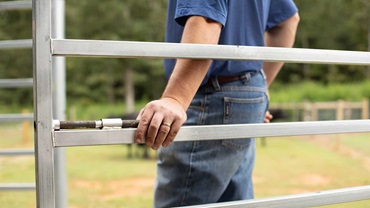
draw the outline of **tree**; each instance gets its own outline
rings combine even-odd
[[[309,1],[303,0],[295,0],[300,12],[301,20],[297,35],[295,47],[300,48],[330,49],[343,50],[365,51],[367,31],[360,28],[367,27],[367,22],[363,16],[369,15],[369,7],[364,7],[366,0],[356,0],[352,1],[340,0],[333,1],[327,0],[313,0]],[[312,80],[326,84],[338,82],[357,82],[365,79],[366,72],[365,67],[336,65],[318,65],[296,64],[287,64],[276,79],[285,83],[299,82],[303,80]]]
[[[162,42],[164,40],[167,0],[157,0],[153,1],[141,0],[112,0],[104,1],[80,0],[78,1],[66,1],[66,38],[71,39],[146,41]],[[135,87],[135,96],[137,100],[159,98],[166,82],[164,76],[162,59],[72,58],[67,58],[67,90],[68,102],[112,102],[123,101],[125,97],[125,72],[133,69],[133,80]],[[301,21],[297,35],[295,47],[300,48],[332,49],[362,51],[370,51],[370,0],[364,0],[295,0],[300,11]],[[342,82],[358,82],[370,77],[370,68],[357,66],[305,64],[286,64],[275,81],[287,84],[300,82],[305,79],[326,84]],[[23,50],[0,50],[0,78],[27,78],[32,77],[32,50],[27,49]],[[0,11],[0,40],[29,39],[32,35],[31,11]],[[0,90],[0,104],[19,104],[32,105],[32,89]]]
[[[0,50],[0,79],[25,78],[32,78],[32,49],[8,49],[6,50]],[[28,10],[20,11],[0,11],[0,40],[7,40],[28,39],[32,39],[32,13]],[[20,88],[18,89],[0,89],[0,104],[21,104],[29,106],[32,106],[32,88]]]
[[[164,39],[164,31],[166,11],[166,0],[157,1],[129,0],[124,1],[116,0],[105,1],[104,4],[93,2],[86,0],[68,2],[67,7],[67,38],[107,40],[148,41],[157,41],[162,42]],[[154,85],[164,89],[164,78],[161,60],[127,59],[68,59],[68,94],[71,93],[72,97],[83,97],[89,100],[114,102],[118,99],[123,99],[124,95],[124,83],[126,70],[134,70],[133,74],[137,99],[147,98],[152,99],[160,96],[157,92],[153,92]],[[94,89],[96,96],[92,97],[89,89]],[[83,72],[76,74],[76,69]]]

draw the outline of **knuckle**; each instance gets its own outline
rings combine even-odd
[[[141,138],[144,137],[144,133],[141,131],[137,130],[136,134],[136,138],[137,137]]]
[[[152,146],[153,144],[153,140],[148,138],[147,138],[145,142],[146,145],[148,146]]]
[[[150,125],[150,129],[153,130],[159,129],[160,125],[161,124],[153,123]]]
[[[169,137],[172,142],[175,138],[177,134],[177,131],[173,131],[175,132],[171,132],[169,136]]]
[[[163,134],[167,134],[168,133],[168,129],[163,127],[161,129],[160,127],[159,133]]]
[[[142,117],[140,121],[141,124],[147,126],[148,125],[150,120],[148,118],[144,117]]]

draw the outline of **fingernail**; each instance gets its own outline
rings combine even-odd
[[[134,140],[137,142],[135,143],[141,143],[143,142],[139,139]]]

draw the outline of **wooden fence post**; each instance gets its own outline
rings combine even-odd
[[[344,102],[342,100],[338,100],[337,102],[336,115],[336,119],[339,120],[343,120],[344,118]]]
[[[362,119],[369,119],[369,100],[366,98],[365,97],[362,101]]]
[[[22,122],[22,143],[25,144],[29,144],[30,142],[30,122],[25,120],[25,121]],[[28,114],[28,110],[24,109],[22,112],[22,114]]]

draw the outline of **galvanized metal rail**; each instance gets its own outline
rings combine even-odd
[[[8,1],[4,2],[0,2],[0,11],[3,10],[16,10],[31,9],[32,7],[32,1]]]
[[[32,121],[34,119],[33,114],[27,113],[29,114],[0,114],[0,122],[16,122],[25,121],[27,120]]]
[[[30,39],[22,39],[18,40],[4,40],[0,41],[0,49],[23,49],[32,48],[32,40]]]
[[[136,129],[128,129],[106,128],[95,130],[84,129],[80,130],[54,130],[54,121],[52,117],[52,80],[51,72],[53,56],[76,56],[130,58],[185,58],[208,59],[253,60],[276,61],[303,63],[370,65],[370,52],[343,51],[308,49],[267,48],[261,47],[205,45],[157,43],[87,40],[72,40],[51,38],[51,0],[33,0],[34,43],[35,107],[36,168],[37,182],[37,206],[43,208],[50,208],[55,207],[55,181],[53,168],[54,158],[54,152],[58,147],[84,145],[99,145],[125,143],[133,143],[133,135]],[[285,124],[232,125],[222,126],[182,127],[175,141],[186,140],[191,137],[201,140],[236,138],[255,136],[271,136],[336,133],[361,132],[369,132],[369,120],[362,121],[308,122]],[[323,192],[267,199],[265,205],[259,200],[252,200],[248,207],[261,207],[258,203],[262,203],[264,207],[289,207],[291,203],[296,207],[305,207],[308,201],[314,204],[341,203],[356,200],[370,199],[370,187],[354,187],[354,188]],[[195,207],[244,207],[244,205],[233,202],[214,205],[203,205]]]
[[[313,193],[309,193],[290,195],[258,199],[241,201],[229,202],[222,203],[201,205],[195,206],[186,206],[181,208],[218,208],[222,207],[233,208],[298,208],[296,207],[303,208],[314,207],[328,205],[350,202],[364,200],[368,200],[370,197],[370,186],[361,186],[363,187],[347,188],[315,192]]]
[[[0,88],[15,88],[32,87],[33,85],[33,79],[31,78],[20,78],[16,79],[0,79]]]
[[[0,184],[0,191],[34,191],[36,188],[35,183],[10,183],[6,184]]]
[[[13,156],[30,155],[34,155],[34,150],[32,149],[0,149],[0,156]]]
[[[156,42],[111,41],[94,40],[51,39],[52,49],[52,55],[59,56],[89,57],[132,58],[183,58],[206,59],[239,60],[253,60],[276,61],[295,63],[330,64],[355,65],[370,65],[370,52],[347,51],[312,49],[286,48],[270,47],[235,46],[225,45],[189,44],[164,43]]]
[[[298,122],[280,123],[258,124],[245,124],[223,125],[191,126],[185,126],[181,128],[175,139],[175,142],[182,141],[207,140],[228,139],[240,138],[261,137],[295,136],[300,135],[327,134],[370,132],[370,120],[348,120],[346,121],[334,121]],[[129,129],[106,128],[101,130],[65,130],[55,131],[54,134],[53,143],[55,147],[82,146],[116,144],[129,144],[134,143],[133,139],[136,129]]]

